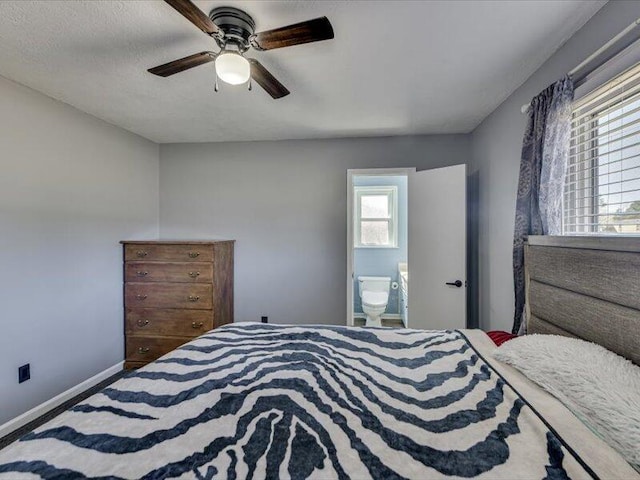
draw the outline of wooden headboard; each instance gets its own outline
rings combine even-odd
[[[640,365],[640,237],[578,237],[530,236],[525,250],[527,333],[557,334],[579,338],[599,344]]]

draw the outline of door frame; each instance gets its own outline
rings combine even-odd
[[[356,169],[347,169],[347,269],[346,273],[347,293],[347,309],[346,326],[354,326],[353,306],[354,304],[354,294],[353,283],[354,267],[353,263],[354,259],[354,237],[353,225],[354,205],[353,176],[409,176],[417,171],[415,167],[401,167],[397,168],[378,168]]]

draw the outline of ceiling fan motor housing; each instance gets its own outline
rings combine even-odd
[[[210,20],[224,32],[224,38],[215,38],[218,44],[221,49],[229,48],[229,44],[235,45],[242,53],[250,48],[250,38],[255,32],[255,23],[251,16],[239,9],[232,7],[219,7],[212,10],[209,14]]]

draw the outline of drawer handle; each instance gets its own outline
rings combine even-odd
[[[189,272],[188,275],[192,278],[197,278],[200,274],[200,272],[196,272],[198,271],[194,272]]]
[[[149,324],[149,322],[148,320],[138,319],[137,322],[136,322],[139,327],[144,327]]]
[[[191,258],[196,258],[200,255],[199,252],[189,252],[188,255]]]
[[[203,322],[193,322],[192,324],[192,328],[195,329],[201,329],[203,326]]]
[[[144,277],[148,275],[148,272],[146,271],[138,271],[136,272],[138,277]]]
[[[136,252],[137,257],[143,258],[147,256],[148,254],[148,252],[146,251],[140,250]]]
[[[145,300],[147,297],[147,295],[143,295],[139,294],[135,296],[137,297],[136,298],[140,301],[141,301]]]
[[[188,298],[188,300],[192,302],[196,302],[198,301],[200,297],[195,295],[190,295]]]
[[[149,347],[139,347],[138,349],[138,353],[141,354],[145,354],[149,352],[150,351]]]

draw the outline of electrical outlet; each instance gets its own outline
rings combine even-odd
[[[268,323],[268,316],[262,316],[261,318],[261,322],[264,323]]]
[[[18,379],[19,383],[22,383],[30,379],[30,364],[26,364],[18,368]]]

